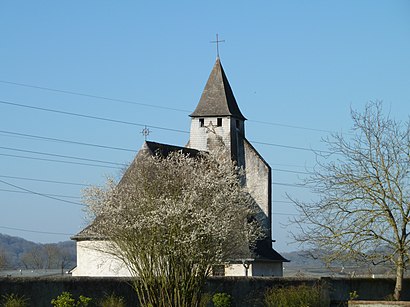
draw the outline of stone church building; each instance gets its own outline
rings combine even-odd
[[[170,152],[180,150],[190,154],[201,151],[210,151],[222,140],[230,152],[232,159],[236,161],[239,166],[245,168],[245,175],[244,182],[250,194],[259,207],[259,213],[257,218],[263,225],[267,231],[267,237],[257,243],[252,259],[239,259],[229,262],[219,271],[219,275],[232,276],[283,276],[283,262],[288,262],[272,248],[272,242],[271,225],[272,221],[271,194],[271,169],[268,164],[245,137],[245,118],[239,108],[218,56],[197,106],[191,115],[191,124],[189,141],[185,147],[175,146],[146,141],[137,155],[133,163],[137,163],[138,159],[147,154],[153,155],[158,152],[165,156]],[[105,243],[93,234],[91,224],[71,239],[76,240],[77,250],[77,266],[72,272],[72,276],[129,276],[130,274],[124,264],[113,256],[103,252]],[[128,175],[126,171],[122,180]]]

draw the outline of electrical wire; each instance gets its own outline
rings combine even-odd
[[[118,150],[132,152],[136,153],[137,150],[118,147],[88,143],[69,140],[58,138],[54,138],[35,135],[23,133],[14,132],[12,131],[0,130],[0,133],[19,136],[28,137],[32,138],[45,140],[52,141],[67,143],[79,145],[89,146],[101,148]],[[332,153],[330,152],[321,150],[317,150],[309,148],[293,146],[273,143],[254,141],[250,140],[251,143],[259,144],[264,145],[284,148],[297,150],[308,151],[313,153],[317,152],[326,153]],[[279,163],[274,165],[280,165]],[[154,126],[149,126],[152,127]],[[300,167],[302,166],[297,166]]]
[[[318,150],[310,148],[294,146],[278,144],[265,142],[255,141],[250,141],[251,143],[263,145],[278,147],[290,149],[306,151],[313,153],[320,153],[331,154],[332,152],[322,150]]]
[[[43,193],[44,195],[49,196],[57,197],[68,198],[77,199],[81,199],[81,197],[77,196],[70,196],[57,194],[53,194]],[[19,193],[24,194],[32,194],[31,192],[23,191],[12,190],[4,189],[0,189],[1,192]]]
[[[148,128],[163,130],[175,132],[189,134],[189,131],[184,130],[167,128],[158,126],[149,125],[138,123],[102,117],[77,113],[69,112],[47,108],[33,106],[22,104],[6,101],[0,100],[0,104],[4,104],[19,107],[33,109],[41,111],[51,112],[61,114],[78,117],[86,118],[95,120],[106,121],[115,123],[124,124],[142,127],[150,127]],[[307,151],[314,153],[325,153],[329,154],[332,152],[321,150],[317,150],[310,148],[294,146],[278,144],[266,142],[255,141],[251,141],[251,143],[284,148],[291,149]]]
[[[312,128],[305,127],[293,125],[284,124],[280,123],[271,122],[255,120],[249,119],[249,122],[253,122],[268,125],[277,126],[289,128],[304,130],[312,131],[317,132],[335,133],[335,132],[328,130]]]
[[[89,94],[72,91],[57,89],[26,84],[25,83],[9,82],[11,81],[0,80],[1,83],[9,84],[19,86],[38,89],[55,92],[73,95],[86,97],[100,99],[110,101],[120,102],[130,104],[143,106],[148,107],[175,111],[188,113],[191,111],[182,109],[168,107],[157,105],[145,103],[142,103],[134,101],[122,99],[115,98],[111,98],[103,96]]]
[[[4,229],[20,231],[24,232],[35,233],[43,234],[56,235],[62,235],[73,236],[73,234],[69,233],[52,232],[40,231],[36,230],[32,230],[20,228],[10,227],[4,226],[0,226],[0,228]]]
[[[272,215],[278,216],[276,215],[285,216],[297,216],[300,214],[292,213],[288,213],[276,212],[272,212]]]
[[[34,85],[23,83],[13,82],[4,80],[0,80],[0,83],[23,87],[38,89],[48,91],[66,94],[86,97],[111,101],[119,102],[147,107],[169,110],[187,113],[192,112],[189,110],[161,106],[159,105],[136,102],[136,101],[114,98],[78,92],[52,88]],[[268,125],[279,126],[289,128],[318,132],[335,133],[329,130],[321,129],[299,126],[280,123],[264,121],[249,119],[249,122],[253,122]]]
[[[280,203],[291,204],[295,204],[291,201],[279,200],[273,200],[272,203]]]
[[[104,168],[117,169],[121,169],[123,168],[105,165],[101,165],[86,163],[79,162],[67,161],[51,159],[35,157],[23,156],[19,155],[7,154],[0,153],[0,156],[4,156],[8,157],[19,158],[25,159],[42,161],[53,162],[68,164],[80,165],[85,166],[100,167]]]
[[[83,158],[72,156],[56,154],[42,152],[36,151],[27,150],[9,147],[6,147],[0,146],[0,149],[4,149],[14,151],[22,152],[31,153],[50,156],[67,158],[85,161],[95,162],[108,164],[117,165],[124,167],[128,165],[125,163],[120,163],[108,161],[99,160],[95,159]],[[298,171],[288,170],[284,169],[272,168],[272,171],[275,171],[291,173],[307,175],[311,173]],[[52,160],[54,162],[68,162],[70,161]],[[35,157],[15,156],[18,157],[31,158],[36,159]],[[99,166],[101,165],[97,165],[91,164],[91,166]]]
[[[52,180],[40,179],[36,178],[20,177],[16,176],[0,175],[0,178],[15,179],[21,180],[25,180],[39,182],[51,183],[60,184],[70,185],[79,186],[91,186],[88,184],[78,183],[72,182],[60,181]]]
[[[55,200],[62,202],[79,206],[87,206],[84,204],[80,203],[62,199],[56,197],[45,195],[47,194],[40,193],[24,188],[23,187],[12,184],[0,179],[0,182],[4,184],[15,188],[21,190],[28,192],[32,194]]]
[[[297,187],[310,189],[310,187],[306,185],[302,184],[293,184],[289,183],[277,182],[272,182],[272,185],[286,186],[293,187]]]
[[[130,149],[118,147],[109,146],[82,142],[75,141],[58,138],[54,138],[35,135],[29,134],[19,133],[10,131],[0,130],[0,134],[1,133],[12,135],[21,136],[37,139],[59,142],[72,144],[79,145],[94,147],[106,149],[109,149],[123,151],[136,153],[136,149]]]
[[[38,107],[22,104],[6,101],[0,100],[0,104],[4,104],[13,106],[17,107],[33,109],[35,110],[55,113],[73,116],[102,121],[110,122],[135,126],[142,127],[147,127],[155,129],[183,133],[189,133],[188,131],[176,129],[162,127],[149,125],[138,123],[126,121],[113,119],[109,118],[83,114],[64,111],[53,109],[48,108]]]
[[[9,147],[6,147],[0,146],[0,149],[4,149],[14,151],[29,153],[32,153],[41,155],[45,155],[49,156],[67,158],[77,160],[85,161],[102,163],[115,165],[126,166],[126,164],[100,160],[85,158],[83,158],[72,156],[57,154],[41,152],[37,151],[27,150]]]
[[[307,172],[296,171],[283,169],[271,168],[272,171],[277,171],[282,172],[293,173],[297,174],[310,175],[310,174],[311,173]]]

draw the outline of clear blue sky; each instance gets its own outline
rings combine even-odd
[[[410,113],[410,1],[122,1],[3,1],[0,5],[0,232],[39,242],[55,242],[64,240],[84,227],[84,213],[81,206],[31,193],[43,194],[77,203],[81,194],[82,184],[101,184],[107,174],[119,175],[119,164],[130,162],[143,143],[142,125],[150,126],[152,141],[181,145],[187,142],[190,123],[189,112],[194,110],[216,57],[215,45],[210,43],[217,32],[226,42],[220,44],[220,56],[241,111],[249,119],[246,123],[247,137],[273,168],[273,189],[274,235],[277,250],[284,251],[295,248],[287,245],[290,226],[282,226],[295,211],[292,205],[286,202],[285,192],[307,201],[311,196],[307,190],[293,185],[301,182],[303,175],[280,170],[301,172],[315,164],[312,152],[282,146],[323,149],[320,139],[330,131],[348,132],[351,126],[350,108],[362,110],[367,101],[384,100],[384,109],[397,119],[407,120]],[[21,105],[112,119],[136,124],[115,123],[25,107]],[[62,142],[58,140],[115,147],[132,151],[119,150]],[[113,164],[75,159],[71,157],[117,163]],[[74,95],[67,92],[83,93],[89,96]],[[103,99],[90,96],[101,96],[114,100]]]

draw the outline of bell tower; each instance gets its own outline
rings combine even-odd
[[[211,72],[198,104],[194,112],[190,115],[191,119],[190,138],[188,147],[210,152],[220,139],[230,151],[232,159],[238,162],[238,166],[244,166],[245,162],[244,154],[245,122],[246,118],[242,114],[238,106],[224,71],[218,56]]]
[[[245,137],[245,122],[246,118],[242,115],[222,66],[218,56],[210,74],[195,111],[190,115],[191,119],[190,137],[187,147],[202,151],[211,151],[223,141],[231,156],[232,160],[236,161],[238,166],[245,170],[245,175],[241,179],[249,194],[257,206],[255,217],[266,231],[266,237],[258,241],[254,250],[253,275],[276,275],[283,276],[282,263],[288,261],[272,248],[272,238],[271,183],[271,169],[269,165]],[[261,273],[257,271],[258,261],[261,261]],[[270,272],[262,268],[266,264]],[[238,266],[242,267],[242,263]]]

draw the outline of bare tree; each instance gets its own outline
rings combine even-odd
[[[247,222],[253,214],[252,200],[240,185],[238,170],[226,154],[200,155],[194,158],[187,156],[180,152],[174,152],[165,157],[153,156],[140,157],[128,170],[119,185],[111,184],[104,191],[97,187],[87,190],[85,200],[96,217],[94,224],[95,231],[110,244],[110,252],[121,258],[136,278],[134,284],[141,306],[198,306],[204,281],[210,273],[212,265],[220,264],[239,255],[245,257],[249,254],[249,248],[263,232],[255,222]]]
[[[393,296],[397,301],[401,296],[404,272],[409,263],[410,179],[410,122],[402,123],[383,115],[381,102],[368,103],[363,113],[352,111],[354,137],[335,134],[325,140],[330,152],[318,153],[317,158],[318,164],[307,182],[318,196],[318,200],[307,203],[294,200],[301,215],[296,220],[301,232],[294,234],[297,240],[306,244],[308,248],[326,252],[321,255],[327,263],[344,259],[366,261],[376,264],[390,262],[396,267],[396,283]]]
[[[52,269],[59,268],[60,266],[62,255],[61,257],[61,252],[59,248],[56,244],[45,244],[43,245],[44,257],[44,264],[46,269]]]
[[[22,263],[26,268],[37,269],[43,269],[45,265],[45,256],[44,249],[42,245],[37,245],[31,249],[27,252],[26,252],[21,256],[20,260]]]
[[[7,255],[5,251],[4,250],[0,250],[0,270],[4,269],[5,268],[6,268],[9,263],[9,260]]]

